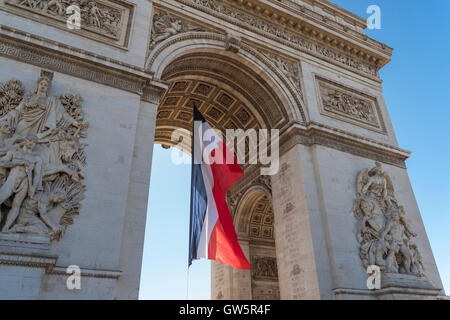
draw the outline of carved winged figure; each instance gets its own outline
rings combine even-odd
[[[358,196],[369,196],[373,197],[379,201],[381,206],[385,208],[389,207],[396,203],[394,192],[394,188],[391,180],[388,174],[382,170],[381,164],[377,161],[376,164],[372,169],[365,169],[361,171],[357,178],[357,188]]]
[[[154,48],[157,44],[175,35],[183,32],[196,31],[202,31],[202,28],[185,23],[181,20],[176,18],[169,14],[165,13],[154,14],[153,20],[153,24],[152,35],[151,41],[150,48]]]
[[[357,195],[352,211],[357,220],[356,237],[360,247],[360,257],[365,268],[371,265],[378,265],[384,272],[399,273],[409,273],[423,276],[422,258],[416,244],[412,244],[411,239],[417,236],[412,230],[406,219],[406,214],[404,206],[399,206],[395,197],[393,184],[388,174],[382,170],[381,164],[377,162],[372,169],[365,168],[358,174],[356,183]]]
[[[73,222],[72,216],[77,215],[84,197],[85,187],[81,184],[84,177],[83,168],[86,164],[84,149],[87,145],[79,141],[87,137],[87,126],[81,106],[82,98],[68,94],[57,97],[47,96],[54,74],[42,71],[37,83],[36,93],[26,94],[20,81],[14,79],[0,85],[0,156],[0,224],[2,232],[47,234],[53,239],[59,239],[64,229]]]

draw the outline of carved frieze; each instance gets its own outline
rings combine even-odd
[[[375,64],[371,64],[343,52],[338,49],[316,43],[318,39],[313,40],[304,36],[299,32],[291,31],[287,28],[268,21],[239,9],[226,4],[221,1],[213,0],[178,0],[181,2],[222,18],[241,24],[243,28],[252,29],[258,32],[262,32],[273,37],[275,40],[284,40],[290,46],[296,48],[300,48],[306,51],[330,60],[336,62],[374,77],[378,77],[377,68]],[[315,32],[318,36],[320,32]]]
[[[252,275],[253,279],[258,280],[278,280],[277,262],[275,257],[256,256],[252,256]]]
[[[126,46],[127,37],[129,32],[130,20],[132,17],[133,6],[125,2],[118,0],[109,1],[101,0],[6,0],[5,3],[8,7],[13,8],[24,14],[30,14],[39,15],[44,19],[39,19],[40,22],[46,22],[55,23],[66,30],[70,30],[66,26],[68,18],[76,11],[66,10],[71,6],[78,6],[81,20],[81,30],[74,30],[86,35],[91,35],[99,38],[105,41],[124,46]]]
[[[88,125],[83,112],[81,96],[68,93],[57,97],[47,96],[54,73],[42,71],[37,83],[37,91],[24,94],[24,87],[19,80],[13,79],[0,84],[0,209],[1,216],[0,223],[2,234],[32,234],[46,236],[52,240],[59,240],[67,227],[73,223],[73,217],[79,214],[80,204],[84,197],[85,189],[83,184],[86,161],[85,147],[87,146],[83,141],[87,136]]]
[[[153,22],[151,34],[151,39],[149,47],[150,51],[155,48],[157,44],[175,35],[191,31],[196,31],[198,32],[205,31],[205,29],[192,23],[168,13],[164,12],[158,12],[153,17]]]
[[[373,130],[380,132],[385,132],[385,127],[382,118],[380,109],[376,98],[322,78],[316,77],[321,105],[321,112],[326,115],[361,126]]]
[[[393,183],[388,174],[383,171],[381,164],[377,162],[375,166],[371,169],[366,168],[359,173],[356,182],[357,196],[352,211],[357,221],[357,232],[356,237],[360,247],[360,257],[365,268],[371,265],[378,265],[382,271],[389,273],[395,273],[412,274],[422,276],[424,271],[422,258],[414,239],[417,235],[412,231],[410,223],[408,223],[404,207],[399,204],[395,196]]]

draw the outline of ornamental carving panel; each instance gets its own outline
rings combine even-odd
[[[395,196],[393,184],[388,174],[384,172],[380,163],[376,163],[375,167],[371,169],[366,168],[360,172],[357,178],[357,197],[352,211],[357,221],[357,240],[360,245],[360,257],[365,268],[371,265],[378,265],[382,271],[389,273],[399,273],[423,276],[424,270],[422,258],[414,239],[416,235],[407,220],[404,207],[399,205]]]
[[[294,85],[298,92],[302,101],[304,101],[301,80],[301,72],[299,62],[292,61],[271,53],[266,52],[265,54],[283,73],[292,83]]]
[[[200,27],[172,15],[168,13],[162,12],[160,13],[156,13],[153,18],[153,26],[152,26],[150,46],[149,47],[150,51],[154,49],[157,44],[175,35],[191,31],[206,31]]]
[[[256,256],[252,256],[252,275],[253,279],[258,280],[278,280],[278,275],[276,258],[272,257]]]
[[[0,84],[0,193],[1,227],[2,235],[15,234],[32,234],[45,236],[50,240],[59,240],[68,226],[73,223],[73,217],[79,214],[80,204],[84,197],[86,188],[83,183],[86,158],[84,150],[87,145],[83,141],[87,136],[88,125],[84,116],[81,96],[68,93],[57,97],[51,97],[47,95],[54,74],[43,70],[37,82],[37,91],[26,93],[22,83],[15,78]]]
[[[376,98],[327,80],[321,78],[317,78],[318,88],[320,97],[321,109],[322,114],[361,126],[368,129],[384,133],[386,130],[382,118],[380,109]]]
[[[67,8],[72,5],[80,7],[81,23],[81,33],[89,34],[95,36],[100,36],[103,40],[121,45],[126,46],[127,37],[129,32],[130,20],[132,16],[133,7],[127,3],[117,0],[110,1],[100,0],[6,0],[5,4],[22,12],[41,15],[45,19],[39,19],[39,22],[55,22],[66,30],[70,30],[66,26],[67,19],[72,15],[66,13]]]

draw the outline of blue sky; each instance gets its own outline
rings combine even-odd
[[[449,146],[450,132],[449,126],[450,118],[450,0],[409,1],[402,0],[332,0],[338,5],[363,17],[367,17],[366,10],[369,5],[377,5],[381,8],[382,30],[366,30],[369,36],[394,48],[392,61],[381,70],[385,98],[400,147],[413,152],[411,159],[407,160],[408,172],[446,292],[450,294],[450,211],[449,197],[450,193],[450,150]],[[185,165],[175,166],[170,162],[170,152],[156,144],[153,159],[153,167],[150,191],[140,295],[142,299],[210,299],[210,261],[195,261],[190,270],[189,290],[187,290],[187,258],[189,213],[190,167]]]

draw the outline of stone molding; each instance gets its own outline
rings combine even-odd
[[[144,101],[155,104],[155,105],[159,105],[160,102],[162,97],[163,96],[165,91],[164,88],[153,86],[146,86],[145,88],[144,86],[142,97],[141,95],[141,100]]]
[[[422,299],[424,295],[430,299],[438,299],[443,289],[434,287],[432,283],[427,278],[409,274],[387,273],[381,273],[381,288],[376,290],[345,288],[337,288],[332,291],[336,296],[343,295],[350,295],[371,296],[377,299],[386,299],[382,296],[397,294],[408,296],[412,299],[416,296]]]
[[[214,0],[177,0],[178,2],[204,12],[222,20],[227,21],[245,29],[261,34],[266,37],[291,47],[351,70],[374,80],[379,81],[378,70],[389,61],[390,53],[385,53],[386,56],[374,55],[372,50],[367,50],[358,45],[334,36],[333,34],[325,32],[310,25],[306,26],[304,21],[300,21],[295,18],[284,18],[285,22],[285,26],[278,26],[278,20],[267,22],[267,17],[261,18],[252,12],[251,14],[230,5]],[[252,1],[243,1],[251,4],[249,8],[261,8],[259,4]],[[270,13],[265,15],[282,19],[280,13]],[[263,13],[268,10],[259,10]]]
[[[66,272],[68,266],[60,266],[56,265],[58,258],[57,256],[49,255],[30,254],[6,252],[0,252],[0,265],[6,265],[27,267],[36,268],[41,268],[45,269],[45,274],[50,275],[60,275],[67,276],[71,275]],[[118,279],[122,275],[122,271],[118,270],[89,269],[80,267],[81,275],[83,277]]]
[[[405,161],[410,156],[410,152],[360,136],[337,129],[313,122],[306,127],[293,125],[289,131],[282,134],[280,140],[280,155],[284,154],[296,145],[301,144],[309,146],[320,145],[358,156],[370,159],[392,165],[402,168],[406,168]]]
[[[337,288],[332,291],[337,296],[347,295],[366,296],[370,296],[376,299],[383,299],[383,296],[388,295],[396,294],[409,295],[411,300],[416,295],[419,299],[423,299],[423,296],[429,297],[430,299],[445,300],[449,299],[440,299],[439,295],[440,291],[436,289],[398,288],[400,287],[390,287],[377,290],[367,290],[347,288]]]
[[[52,49],[34,44],[2,34],[0,34],[0,56],[15,60],[72,76],[130,92],[142,96],[144,93],[144,89],[151,81],[152,77],[149,73],[142,70],[134,70],[129,66],[125,66],[128,70],[120,69],[116,67],[108,66],[82,58],[71,55]]]
[[[103,278],[110,279],[118,279],[122,275],[122,271],[116,270],[110,270],[94,269],[80,268],[81,273],[81,277]],[[61,266],[55,266],[51,272],[50,274],[52,275],[56,275],[69,276],[69,275],[70,274],[66,273],[67,267]]]
[[[46,273],[50,273],[55,265],[57,260],[57,256],[50,256],[36,255],[15,253],[5,252],[0,252],[0,264],[19,266],[37,268],[44,268]]]
[[[247,8],[252,10],[256,13],[263,13],[264,16],[281,25],[293,27],[298,31],[302,32],[305,36],[314,37],[320,40],[325,39],[333,45],[337,45],[337,41],[341,40],[342,36],[352,40],[348,45],[353,45],[357,42],[356,46],[367,48],[386,59],[386,64],[394,50],[385,44],[368,37],[364,32],[367,27],[367,23],[366,19],[356,15],[326,0],[302,0],[303,4],[292,0],[268,0],[271,6],[259,11],[253,0],[242,1],[240,0],[228,0],[237,3],[243,8]],[[297,25],[307,21],[311,23],[307,24],[312,30],[309,30]],[[331,38],[327,39],[319,34],[319,30],[325,29],[326,35]],[[342,35],[336,37],[336,33]],[[313,31],[317,28],[317,33]],[[357,57],[357,52],[353,52]],[[296,21],[301,19],[303,21]]]

